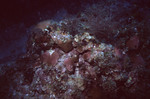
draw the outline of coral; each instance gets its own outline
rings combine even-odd
[[[148,55],[143,54],[143,49],[148,49],[139,45],[145,40],[140,38],[141,33],[142,33],[138,27],[142,24],[138,23],[134,17],[130,16],[125,17],[121,17],[118,15],[125,13],[131,13],[122,8],[126,8],[126,5],[123,6],[120,2],[117,3],[111,0],[106,6],[104,1],[99,4],[95,4],[90,7],[84,11],[78,14],[76,18],[62,20],[59,22],[45,21],[38,24],[32,31],[33,32],[30,39],[28,43],[28,49],[26,55],[21,59],[28,62],[23,64],[22,61],[18,62],[18,66],[22,65],[26,65],[34,70],[32,79],[29,84],[23,83],[25,80],[25,73],[15,74],[18,78],[12,78],[12,82],[16,83],[17,87],[12,87],[13,96],[16,97],[38,98],[63,99],[92,99],[109,98],[107,99],[116,98],[124,98],[128,97],[127,95],[135,93],[142,90],[144,92],[142,88],[149,88],[149,81],[144,74],[145,68],[149,68],[149,63],[147,66],[145,59],[149,59]],[[120,14],[118,8],[122,9]],[[147,45],[150,43],[145,43],[143,44]],[[142,83],[141,79],[145,79]],[[135,8],[129,5],[131,8]],[[120,95],[121,91],[123,94]],[[115,15],[112,13],[116,13]]]
[[[58,61],[59,57],[59,53],[55,50],[49,50],[45,52],[42,54],[43,63],[44,62],[45,62],[49,64],[50,65],[55,65]]]
[[[36,29],[41,29],[43,31],[47,29],[49,26],[50,28],[50,24],[51,26],[54,22],[51,20],[44,20],[46,21],[42,21],[38,23],[35,27],[35,29],[38,28]]]
[[[73,66],[76,60],[76,57],[71,57],[73,58],[69,58],[64,61],[64,65],[66,66],[67,70],[72,71],[73,71]]]
[[[120,58],[124,57],[123,56],[121,49],[117,48],[118,47],[115,47],[114,52],[116,57]]]
[[[65,52],[68,52],[72,50],[73,49],[72,42],[72,36],[67,33],[64,33],[60,31],[55,31],[54,33],[50,33],[51,37],[56,44]]]
[[[73,98],[72,96],[76,94],[81,94],[79,95],[85,97],[83,93],[87,88],[89,83],[96,81],[100,88],[96,90],[103,90],[104,93],[112,93],[116,94],[117,92],[117,82],[122,81],[123,81],[127,88],[128,87],[132,85],[137,83],[137,77],[134,72],[133,71],[125,72],[123,71],[128,71],[128,68],[130,61],[128,61],[129,57],[128,56],[125,52],[125,50],[114,47],[110,44],[101,43],[96,41],[95,37],[90,35],[90,33],[86,32],[85,32],[81,34],[77,34],[73,36],[61,30],[53,30],[52,28],[52,31],[44,31],[51,39],[53,43],[52,42],[49,46],[49,50],[44,51],[42,50],[41,49],[41,53],[38,57],[42,56],[36,60],[34,65],[38,65],[33,67],[35,72],[33,80],[30,85],[30,90],[32,90],[32,94],[27,92],[31,97],[33,93],[35,98],[36,97],[47,97],[48,94],[50,97],[57,98],[63,97],[68,98]],[[134,56],[136,57],[130,57],[132,61],[132,65],[136,65],[134,61],[139,61],[140,66],[144,65],[142,58],[142,57],[138,56]],[[46,40],[47,41],[40,42],[36,42],[36,44],[40,44],[40,46],[44,43],[48,41]],[[45,96],[41,92],[45,92],[47,95]],[[45,35],[44,35],[39,38],[41,38],[45,37]],[[36,37],[34,37],[34,39],[39,39]],[[38,46],[37,47],[33,46],[33,48],[37,48]],[[24,87],[23,90],[25,90]],[[49,45],[44,45],[47,46]]]

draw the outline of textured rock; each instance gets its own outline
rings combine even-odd
[[[53,39],[53,40],[64,52],[68,52],[72,50],[73,49],[72,42],[72,36],[66,33],[64,33],[60,31],[55,31],[55,32],[50,34],[52,39]]]
[[[59,57],[59,53],[54,50],[49,50],[45,52],[42,54],[43,63],[44,62],[50,65],[56,65],[56,64],[58,61]]]

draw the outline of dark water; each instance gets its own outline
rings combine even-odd
[[[0,24],[0,64],[5,63],[9,61],[15,60],[16,58],[26,52],[26,42],[30,33],[30,28],[36,24],[40,21],[53,18],[53,19],[57,20],[61,20],[64,15],[69,12],[70,13],[76,13],[80,8],[81,2],[76,1],[62,0],[38,0],[16,0],[14,1],[6,1],[1,3],[1,7]],[[70,9],[69,7],[75,6],[67,11],[67,9]]]

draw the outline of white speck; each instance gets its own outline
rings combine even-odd
[[[49,54],[51,55],[56,51],[53,50],[49,50]]]
[[[124,50],[122,53],[125,54],[126,54]]]
[[[56,38],[56,36],[53,36],[53,38]]]
[[[73,39],[77,42],[79,41],[77,38]]]
[[[104,56],[104,52],[100,52],[100,54],[103,58]]]
[[[44,31],[49,32],[49,30],[48,29],[44,29]]]
[[[25,94],[25,96],[29,96],[29,94]]]
[[[56,79],[59,79],[58,75],[57,77],[56,75]]]

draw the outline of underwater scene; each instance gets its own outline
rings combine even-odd
[[[15,1],[6,2],[1,6],[0,27],[0,95],[1,99],[150,99],[150,1],[146,0],[42,0],[13,0]]]

